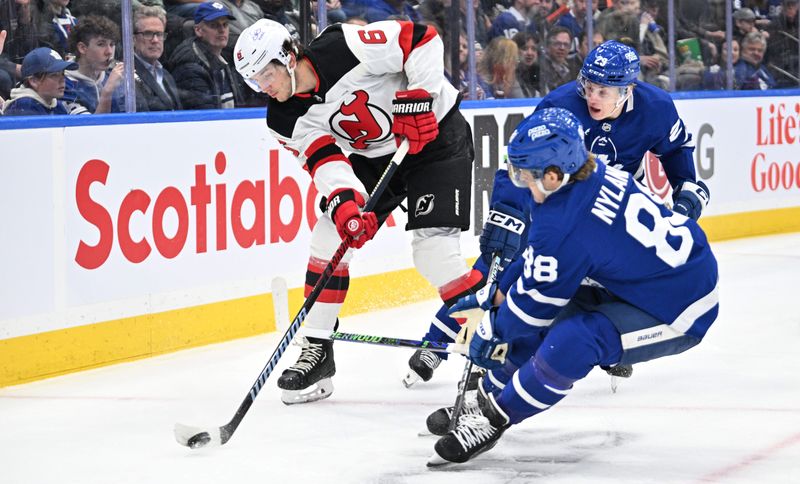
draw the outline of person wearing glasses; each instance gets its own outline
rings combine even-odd
[[[78,70],[78,64],[63,60],[57,52],[47,47],[42,47],[33,50],[24,57],[21,70],[23,79],[21,86],[11,91],[11,97],[5,104],[3,114],[7,116],[69,114],[63,102],[58,99],[64,95],[65,87],[65,79],[64,70]]]
[[[169,111],[182,109],[176,84],[172,76],[159,61],[164,51],[164,41],[166,37],[166,13],[161,7],[153,6],[146,6],[138,9],[134,12],[134,35],[136,106],[138,112],[151,111]]]
[[[184,109],[230,109],[244,104],[244,94],[237,78],[233,77],[233,70],[221,55],[229,40],[229,21],[235,18],[224,5],[218,2],[205,2],[197,7],[194,17],[194,38],[187,39],[177,46],[167,62],[167,68],[172,74],[179,89],[180,99]]]
[[[540,90],[542,94],[546,94],[560,86],[576,78],[581,67],[580,62],[576,57],[569,57],[573,42],[573,36],[569,29],[559,26],[551,28],[548,32],[545,40],[544,53],[540,62]]]

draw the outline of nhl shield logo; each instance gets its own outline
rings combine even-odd
[[[431,213],[434,207],[434,200],[435,196],[432,194],[426,194],[419,197],[416,202],[415,211],[415,216],[418,217],[427,215]]]

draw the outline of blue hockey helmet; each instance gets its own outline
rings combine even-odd
[[[617,41],[609,40],[595,47],[587,56],[580,71],[579,81],[585,80],[602,85],[616,87],[624,87],[630,85],[637,79],[640,72],[640,59],[635,49]],[[580,87],[583,82],[579,82]]]
[[[538,109],[519,124],[512,135],[508,145],[509,176],[515,185],[524,187],[528,185],[521,179],[523,170],[529,171],[534,180],[540,180],[548,167],[556,167],[566,175],[572,175],[584,165],[588,157],[584,141],[584,130],[578,118],[568,109],[554,108]]]

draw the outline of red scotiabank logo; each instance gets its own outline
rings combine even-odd
[[[240,180],[236,184],[224,181],[227,159],[223,152],[217,152],[214,162],[214,170],[220,182],[212,184],[207,180],[207,168],[205,164],[194,165],[194,183],[189,187],[166,186],[156,195],[135,188],[127,192],[118,205],[119,210],[112,210],[92,198],[90,191],[94,187],[95,194],[104,187],[113,187],[114,178],[111,165],[100,159],[89,160],[80,169],[75,186],[75,198],[78,211],[83,219],[97,229],[100,235],[98,242],[93,246],[80,239],[75,256],[78,265],[86,269],[97,269],[107,261],[116,242],[124,258],[133,263],[141,263],[149,257],[154,247],[163,258],[171,259],[185,251],[190,228],[194,229],[195,244],[191,250],[198,254],[209,251],[209,237],[215,251],[227,251],[230,234],[241,249],[265,244],[268,229],[270,243],[291,242],[299,234],[304,213],[309,230],[317,221],[316,211],[318,194],[313,182],[303,194],[298,182],[290,176],[281,178],[278,150],[269,150],[268,180]],[[135,241],[129,229],[132,217],[145,217],[150,219],[151,231]],[[169,209],[177,213],[177,229],[173,235],[166,235],[164,228],[164,218]],[[241,215],[245,204],[251,204],[255,211],[254,219],[249,226],[245,226]],[[291,210],[287,221],[281,217],[280,206],[288,198]],[[391,216],[386,225],[394,225]]]
[[[792,159],[786,159],[770,160],[767,153],[760,151],[753,156],[750,169],[750,179],[752,188],[755,192],[800,189],[800,101],[790,106],[783,102],[778,103],[770,103],[765,109],[760,106],[756,108],[756,145],[768,148],[775,146],[797,146],[790,151],[793,155]]]
[[[647,187],[655,194],[665,200],[669,193],[670,187],[669,181],[658,158],[652,153],[648,151],[644,156]]]

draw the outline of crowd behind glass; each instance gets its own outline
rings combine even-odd
[[[267,98],[248,89],[232,64],[232,50],[241,31],[263,17],[283,23],[301,44],[313,38],[319,27],[339,22],[363,25],[380,20],[409,20],[435,27],[445,42],[445,73],[469,100],[541,97],[560,85],[576,78],[584,57],[592,47],[610,38],[629,44],[641,54],[641,80],[669,91],[756,90],[800,87],[798,0],[499,0],[462,0],[454,7],[451,0],[327,0],[325,5],[293,3],[289,0],[61,0],[0,0],[0,38],[5,44],[0,59],[0,102],[4,115],[79,114],[236,108],[265,106]]]

